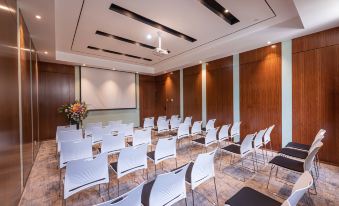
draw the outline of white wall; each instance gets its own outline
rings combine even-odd
[[[139,126],[139,95],[139,75],[137,75],[136,82],[137,92],[136,90],[137,98],[137,109],[112,110],[90,111],[88,117],[83,121],[85,127],[88,122],[97,122],[101,121],[105,123],[112,120],[121,120],[125,123],[129,123],[132,122],[136,125],[134,126]],[[75,97],[76,99],[80,99],[80,75],[79,68],[77,65],[75,68]]]

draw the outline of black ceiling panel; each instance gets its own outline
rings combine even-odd
[[[213,12],[218,16],[231,25],[238,23],[239,21],[230,11],[226,12],[225,13],[226,9],[215,0],[199,0],[203,5]]]
[[[110,50],[106,49],[102,49],[92,46],[87,46],[87,48],[92,50],[101,51],[112,54],[120,55],[136,59],[140,59],[148,61],[152,61],[152,59],[145,58],[133,55],[123,53]]]

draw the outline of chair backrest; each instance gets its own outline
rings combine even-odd
[[[59,153],[60,150],[60,143],[63,142],[78,141],[82,139],[83,139],[82,130],[66,130],[68,131],[63,131],[59,132],[58,137],[57,147]]]
[[[241,144],[240,149],[241,157],[243,157],[250,153],[252,150],[253,152],[252,143],[253,139],[256,134],[248,134],[244,139]]]
[[[61,131],[67,131],[74,130],[78,129],[76,127],[76,125],[67,125],[63,126],[57,126],[56,135],[56,142],[58,142],[58,136]]]
[[[162,121],[158,121],[157,128],[158,126],[158,133],[168,131],[169,129],[169,120],[160,120]]]
[[[231,125],[229,124],[227,125],[223,125],[220,130],[218,136],[218,140],[220,141],[228,138],[229,136],[229,129]]]
[[[254,149],[258,149],[263,146],[263,137],[267,129],[262,129],[264,130],[260,130],[256,135],[254,138]]]
[[[283,202],[282,206],[297,206],[297,205],[299,201],[303,196],[307,190],[311,187],[313,183],[313,179],[311,175],[308,171],[306,171],[300,176],[295,184],[294,184],[291,195],[288,198],[288,199]]]
[[[154,163],[157,164],[167,159],[174,158],[176,158],[176,137],[168,137],[170,138],[165,138],[159,139],[159,140],[156,146],[155,151]]]
[[[89,129],[95,127],[102,127],[102,125],[103,127],[102,122],[98,122],[94,123],[87,123],[86,125],[86,129]]]
[[[106,135],[111,134],[111,129],[106,127],[93,127],[89,129],[88,129],[92,135],[92,143],[94,144],[98,143],[102,141],[103,135]]]
[[[128,174],[141,169],[147,169],[147,144],[142,144],[144,145],[140,145],[131,147],[127,147],[121,150],[118,158],[117,173],[117,177],[120,178]]]
[[[185,166],[179,168],[174,171],[159,175],[156,178],[151,191],[149,199],[149,206],[168,205],[172,205],[185,198],[186,198],[186,194],[185,177],[187,169],[189,165],[190,164],[186,164]]]
[[[178,129],[181,122],[181,118],[174,118],[170,120],[170,125],[172,130],[177,129]]]
[[[134,123],[130,123],[126,125],[125,135],[126,137],[133,136],[134,132]]]
[[[142,183],[130,191],[118,197],[100,204],[95,205],[97,206],[140,206],[141,204],[141,199],[144,183]]]
[[[143,128],[148,128],[149,127],[153,128],[154,126],[154,117],[148,117],[144,119]]]
[[[181,123],[179,126],[177,134],[177,138],[180,139],[185,138],[183,137],[188,137],[190,135],[189,132],[189,125],[184,123]]]
[[[110,121],[108,122],[108,126],[115,126],[121,124],[122,124],[122,120],[113,120],[115,121]]]
[[[161,121],[166,121],[167,117],[165,116],[159,116],[157,120],[157,125],[158,127],[158,123]]]
[[[230,133],[231,136],[235,136],[240,135],[240,126],[241,122],[234,122],[231,128]]]
[[[207,122],[206,127],[206,131],[210,130],[210,129],[214,128],[214,126],[216,119],[211,119]]]
[[[191,135],[193,135],[200,134],[202,131],[201,126],[202,128],[202,121],[195,121],[193,124],[193,125],[191,129]]]
[[[264,140],[263,141],[265,145],[271,141],[271,136],[270,138],[271,133],[275,126],[276,125],[273,125],[269,127],[266,131],[264,136]]]
[[[179,115],[172,115],[170,119],[171,122],[173,119],[178,119],[179,117]]]
[[[205,137],[205,145],[207,146],[217,141],[217,132],[218,128],[210,128],[207,132],[207,133]]]
[[[310,171],[312,167],[314,159],[316,155],[320,149],[323,145],[323,143],[322,142],[318,142],[312,149],[308,154],[308,155],[305,160],[304,163],[304,171]]]
[[[185,118],[183,123],[188,125],[191,126],[192,122],[192,116],[187,117]]]
[[[198,156],[193,166],[191,176],[191,184],[192,190],[193,190],[198,186],[204,182],[215,176],[214,167],[214,159],[217,149],[214,150],[214,151],[206,153],[200,154]]]
[[[315,137],[313,143],[312,141],[311,149],[313,145],[314,148],[314,144],[315,146],[318,142],[322,141],[325,136],[326,130],[322,129],[320,129]]]
[[[64,199],[66,199],[73,194],[90,187],[100,184],[109,182],[108,162],[107,153],[103,153],[99,155],[94,159],[83,159],[71,161],[67,164],[65,175],[64,192]]]
[[[126,136],[125,134],[128,126],[128,124],[119,124],[116,129],[117,134],[118,133],[121,133],[125,135]]]
[[[125,148],[125,139],[124,134],[120,134],[122,133],[119,134],[115,136],[106,134],[107,135],[103,135],[101,149],[101,153],[105,153],[105,152],[109,154],[113,154],[118,153],[121,149]]]
[[[136,130],[133,136],[133,140],[132,142],[133,146],[144,144],[148,144],[147,145],[151,144],[151,128],[145,128],[147,129],[137,130]]]
[[[92,158],[93,157],[92,148],[92,142],[91,138],[86,138],[78,141],[73,141],[61,142],[60,145],[60,153],[59,164],[59,168],[62,168],[66,166],[69,161],[88,158]]]

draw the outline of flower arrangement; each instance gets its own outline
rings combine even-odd
[[[82,123],[82,119],[83,120],[87,117],[88,113],[87,105],[85,102],[81,102],[77,100],[74,103],[70,104],[65,104],[58,108],[59,113],[64,113],[66,117],[70,123],[75,123],[77,124]]]

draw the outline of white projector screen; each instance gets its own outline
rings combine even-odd
[[[136,108],[136,78],[135,74],[131,73],[114,71],[110,70],[93,68],[87,67],[81,67],[81,79],[80,83],[81,91],[81,101],[87,102],[89,110],[98,110],[121,109],[131,109]]]

